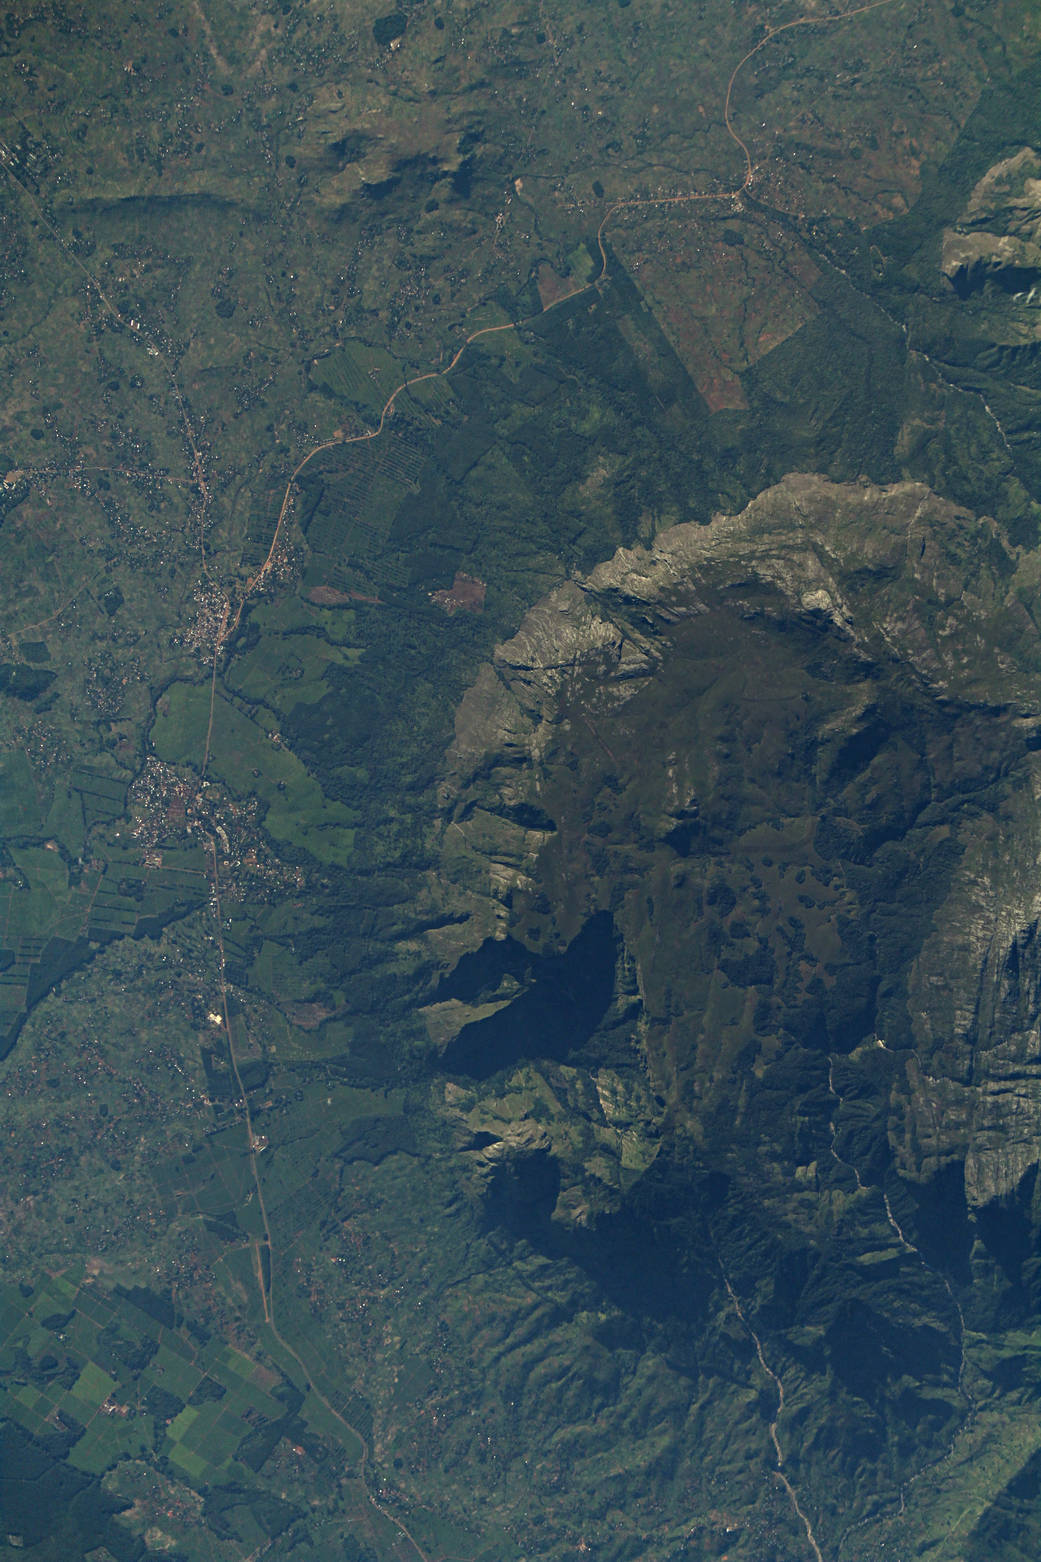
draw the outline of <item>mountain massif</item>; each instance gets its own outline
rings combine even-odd
[[[530,613],[463,699],[448,761],[433,894],[452,914],[430,938],[440,969],[424,1017],[447,1079],[444,1108],[486,1211],[544,1253],[584,1270],[683,1389],[689,1435],[707,1396],[728,1436],[761,1443],[824,1554],[874,1558],[882,1539],[919,1545],[958,1515],[970,1556],[973,1524],[1036,1457],[1037,1357],[1023,1333],[1038,1309],[1039,921],[1041,670],[1032,603],[1037,562],[1004,546],[992,524],[909,482],[883,487],[793,474],[736,515],[673,528],[556,589]],[[676,1436],[674,1464],[696,1448],[701,1464],[714,1437]]]

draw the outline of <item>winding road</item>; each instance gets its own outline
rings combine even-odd
[[[613,202],[604,213],[595,234],[601,264],[595,277],[557,298],[531,316],[475,330],[463,339],[446,365],[403,380],[387,397],[374,427],[354,436],[338,436],[315,445],[297,461],[286,481],[267,556],[235,599],[226,591],[212,654],[208,727],[200,767],[204,776],[209,763],[221,654],[235,635],[249,601],[260,591],[277,565],[296,483],[311,461],[331,449],[381,438],[400,396],[425,383],[450,376],[472,345],[492,336],[522,329],[569,302],[602,287],[610,269],[605,234],[617,214],[645,209],[735,201],[751,188],[757,172],[751,149],[734,124],[734,92],[744,70],[778,38],[796,29],[844,24],[868,13],[901,4],[904,0],[874,0],[847,10],[803,15],[768,31],[738,61],[729,74],[722,102],[722,122],[744,165],[743,176],[736,185],[712,191],[663,196],[636,196]],[[316,1382],[310,1366],[277,1328],[274,1297],[275,1249],[264,1195],[258,1145],[240,1067],[237,1028],[242,1021],[231,1013],[223,936],[222,885],[216,842],[210,841],[211,900],[223,1022],[246,1136],[248,1157],[264,1235],[252,1241],[253,1264],[262,1318],[282,1353],[300,1369],[316,1398],[363,1450],[358,1473],[372,1507],[392,1524],[419,1562],[429,1562],[425,1552],[402,1520],[388,1511],[369,1488],[370,1450],[365,1439],[344,1418]],[[6,158],[0,164],[66,258],[79,271],[104,310],[164,371],[183,431],[190,465],[190,482],[198,496],[195,515],[202,575],[214,584],[206,549],[206,529],[213,498],[203,453],[174,365],[159,339],[145,324],[122,313],[95,275],[72,248]],[[779,1425],[784,1409],[784,1384],[769,1364],[762,1345],[725,1271],[722,1280],[730,1301],[754,1345],[759,1365],[774,1387],[779,1405],[768,1432],[775,1456],[773,1474],[786,1491],[815,1562],[825,1559],[797,1490],[785,1472]],[[887,1216],[904,1248],[917,1253],[901,1231],[886,1200]]]

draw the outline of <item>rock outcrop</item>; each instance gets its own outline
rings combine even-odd
[[[1041,156],[1034,149],[1026,147],[993,167],[978,181],[956,226],[943,232],[941,267],[945,275],[962,297],[980,288],[990,278],[1011,293],[1024,292],[1041,282]]]
[[[916,485],[838,484],[794,474],[737,515],[665,531],[650,549],[621,550],[585,579],[568,581],[532,610],[461,703],[443,785],[437,892],[455,912],[430,938],[446,975],[427,1010],[431,1036],[449,1072],[469,1077],[466,1118],[471,1130],[490,1113],[481,1171],[535,1153],[516,1127],[502,1135],[483,1079],[516,1080],[533,1104],[543,1088],[537,1156],[556,1159],[554,1222],[585,1225],[624,1203],[620,1159],[597,1095],[562,1081],[609,1066],[648,1114],[633,1130],[657,1151],[661,1131],[685,1134],[706,1161],[755,1186],[782,1223],[814,1224],[821,1187],[845,1164],[864,1182],[924,1190],[951,1174],[965,1183],[964,1216],[1015,1197],[1038,1159],[1041,1083],[1039,920],[1041,673],[1030,567],[1002,545],[993,526]],[[558,980],[574,992],[573,955],[598,917],[614,928],[614,972],[585,1023],[582,998],[571,1007],[563,1040],[548,1021]],[[833,1080],[837,1066],[864,1107],[842,1154]]]

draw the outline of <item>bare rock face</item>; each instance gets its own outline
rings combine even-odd
[[[1033,148],[1023,147],[1016,153],[993,166],[975,186],[959,225],[980,229],[999,225],[1012,236],[1027,241],[1041,244],[1041,155]]]
[[[1004,806],[980,828],[964,830],[966,849],[955,884],[908,974],[908,992],[915,1019],[916,1052],[908,1064],[911,1140],[897,1146],[897,1162],[911,1177],[963,1159],[966,1196],[970,1207],[980,1207],[1014,1194],[1038,1165],[1041,1112],[1041,962],[1037,936],[1041,897],[1037,868],[1041,855],[1041,779],[1033,761],[1022,776],[1023,790],[1012,807]]]
[[[1041,281],[1041,155],[1026,146],[1013,156],[998,163],[978,182],[955,228],[944,231],[941,264],[945,276],[963,297],[981,286],[990,277],[1012,292],[1025,291]]]
[[[444,971],[426,1016],[446,1069],[477,1081],[533,1069],[555,1089],[548,1143],[562,1170],[554,1218],[591,1220],[589,1142],[562,1129],[578,1099],[559,1071],[612,1068],[649,1114],[636,1129],[657,1139],[661,1111],[712,1162],[752,1176],[786,1221],[843,1165],[882,1185],[888,1176],[920,1189],[956,1168],[970,1211],[1012,1196],[1038,1159],[1041,1083],[1039,918],[1041,670],[1029,567],[1007,552],[991,526],[917,485],[839,485],[797,473],[736,515],[664,532],[650,549],[621,550],[584,580],[570,581],[534,608],[461,703],[443,785],[437,891],[456,913],[431,939]],[[844,1153],[836,1066],[873,1101]],[[607,1123],[594,1092],[586,1117],[601,1131]]]
[[[1036,1364],[1024,1347],[1041,1306],[1041,1226],[1036,1193],[1041,1145],[1041,677],[1035,556],[1010,551],[990,524],[911,482],[882,487],[796,474],[710,527],[678,526],[551,592],[497,651],[461,703],[443,778],[426,950],[435,969],[424,1010],[435,1072],[433,1099],[475,1209],[556,1295],[562,1284],[610,1342],[610,1361],[655,1362],[653,1405],[673,1397],[705,1468],[705,1439],[751,1415],[761,1438],[781,1399],[785,1469],[829,1555],[871,1560],[887,1552],[904,1514],[936,1500],[936,1533],[978,1497],[978,1455],[992,1441],[1014,1471],[1038,1395]],[[571,1335],[539,1365],[547,1380],[575,1372]],[[752,1410],[748,1385],[766,1362],[773,1384]]]

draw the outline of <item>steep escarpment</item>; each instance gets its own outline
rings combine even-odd
[[[988,1476],[956,1474],[983,1436],[993,1438],[992,1397],[1002,1384],[1002,1415],[1036,1391],[1035,1356],[1009,1341],[1033,1317],[1039,1275],[1035,1189],[1041,1112],[1039,916],[1041,679],[1030,562],[1008,552],[991,525],[910,482],[883,488],[795,475],[711,527],[679,526],[558,589],[534,609],[463,700],[443,783],[437,893],[454,914],[430,940],[443,970],[424,1013],[448,1085],[443,1108],[489,1219],[582,1271],[696,1377],[720,1372],[723,1318],[755,1347],[757,1367],[720,1394],[740,1396],[763,1373],[764,1463],[786,1475],[819,1539],[866,1557],[885,1535],[915,1542],[942,1524],[949,1499],[982,1516],[1034,1447],[1015,1440]],[[929,1468],[935,1479],[916,1490],[913,1521],[900,1492]]]
[[[1041,281],[1041,156],[1033,148],[1025,147],[992,167],[976,185],[956,226],[943,234],[942,270],[962,298],[983,288],[989,279],[1007,293],[1024,292]]]

